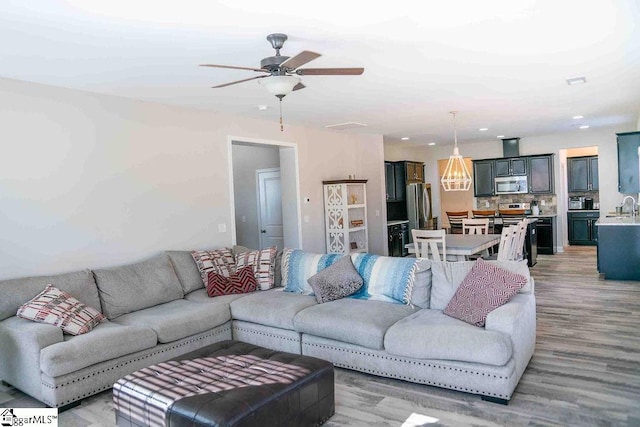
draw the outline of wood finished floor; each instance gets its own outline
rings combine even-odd
[[[340,369],[336,369],[336,413],[326,426],[400,426],[413,412],[437,419],[437,423],[421,425],[462,426],[640,426],[640,282],[605,281],[600,279],[596,269],[595,247],[570,247],[563,253],[552,256],[539,256],[538,264],[530,270],[536,281],[537,313],[537,340],[535,353],[517,388],[511,403],[505,406],[484,402],[477,396],[431,387],[382,378]],[[60,414],[60,426],[115,426],[111,402],[111,392],[107,391],[84,401],[80,406]],[[0,407],[21,407],[40,406],[37,402],[12,388],[0,386]]]

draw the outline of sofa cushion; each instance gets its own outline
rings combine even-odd
[[[295,317],[294,322],[295,330],[299,332],[375,349],[383,349],[384,337],[387,329],[403,318],[417,311],[408,305],[392,304],[380,301],[368,301],[346,298],[307,308],[299,312]]]
[[[410,304],[422,308],[430,308],[430,304],[432,280],[431,260],[420,258],[416,264],[415,280],[412,293],[411,294]]]
[[[444,314],[455,318],[478,327],[484,327],[488,313],[509,301],[527,281],[526,277],[509,271],[487,262],[480,258],[459,286],[453,297],[443,311]]]
[[[185,295],[184,299],[189,301],[201,303],[222,304],[229,304],[236,299],[243,297],[248,294],[233,294],[214,297],[210,297],[207,293],[206,289],[200,289],[189,293]]]
[[[458,287],[475,264],[475,261],[446,262],[445,261],[431,261],[432,280],[430,308],[441,310],[445,308],[457,290]],[[527,278],[527,284],[520,289],[519,293],[533,293],[533,279],[530,274],[526,259],[523,261],[486,261],[490,264],[495,265],[515,273],[523,275]]]
[[[40,354],[40,368],[47,375],[54,377],[74,372],[97,363],[109,360],[139,351],[154,347],[157,343],[157,338],[155,332],[148,328],[133,326],[127,326],[107,321],[98,325],[89,333],[76,336],[65,336],[65,341],[43,348]]]
[[[354,266],[364,281],[363,287],[355,294],[350,298],[370,299],[388,302],[409,304],[411,297],[415,280],[415,275],[417,262],[417,258],[404,258],[380,256],[366,253],[355,253],[350,255]]]
[[[159,343],[168,343],[206,331],[221,325],[230,320],[230,312],[227,304],[210,305],[180,299],[120,316],[115,322],[122,324],[149,328],[156,332]]]
[[[302,250],[285,249],[283,252],[281,265],[282,273],[282,284],[286,292],[292,292],[310,295],[314,292],[308,282],[308,279],[323,269],[331,265],[343,255],[337,254],[316,254],[302,251]]]
[[[419,359],[449,360],[502,366],[512,358],[512,347],[510,339],[507,335],[500,332],[481,329],[445,315],[440,310],[423,309],[399,321],[388,329],[384,339],[384,347],[387,352],[394,355]]]
[[[200,289],[204,288],[204,284],[197,266],[192,256],[190,251],[166,251],[166,253],[169,257],[185,294]]]
[[[228,277],[225,277],[213,271],[208,272],[207,294],[211,297],[222,296],[232,294],[237,294],[250,293],[257,290],[257,283],[253,266],[248,265],[239,269]]]
[[[230,306],[233,319],[246,321],[284,329],[294,330],[293,318],[300,311],[306,308],[317,304],[314,296],[289,292],[285,292],[280,288],[266,291],[262,291],[250,294],[231,302]]]
[[[94,308],[87,306],[69,294],[49,284],[42,292],[32,299],[21,306],[17,312],[17,316],[26,319],[41,323],[45,323],[60,327],[65,333],[73,335],[80,335],[89,332],[105,318],[104,315]]]
[[[166,253],[142,262],[113,268],[93,270],[101,298],[103,313],[111,320],[128,313],[167,302],[183,298],[184,293],[182,287],[170,261]]]
[[[323,303],[335,300],[351,295],[360,289],[363,284],[363,280],[354,267],[350,257],[348,256],[343,256],[332,265],[324,269],[307,280],[312,288],[318,303]]]
[[[31,299],[38,294],[45,288],[47,284],[52,284],[58,288],[70,294],[87,305],[95,308],[101,311],[101,303],[98,294],[98,290],[92,274],[90,270],[84,270],[75,272],[57,275],[29,277],[23,278],[4,280],[0,281],[0,314],[0,320],[15,316],[17,311],[20,306]]]

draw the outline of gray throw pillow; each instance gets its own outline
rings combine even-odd
[[[339,299],[353,294],[359,290],[363,285],[363,280],[353,265],[351,257],[347,255],[341,258],[330,266],[322,270],[307,280],[311,287],[316,297],[317,303],[323,303]]]

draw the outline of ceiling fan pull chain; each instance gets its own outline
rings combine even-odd
[[[284,130],[283,126],[282,109],[282,99],[280,96],[279,100],[280,118],[280,124],[281,132],[285,131]]]

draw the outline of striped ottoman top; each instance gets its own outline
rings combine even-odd
[[[113,388],[114,409],[143,425],[156,426],[164,426],[167,412],[175,402],[183,398],[201,394],[222,392],[237,388],[279,383],[289,384],[309,374],[309,370],[302,367],[245,354],[198,358],[190,360],[163,362],[137,371],[117,381]]]

